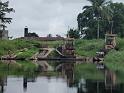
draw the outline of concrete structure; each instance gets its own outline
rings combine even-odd
[[[0,30],[0,39],[5,40],[9,39],[8,38],[8,30]]]
[[[30,33],[29,34],[28,29],[27,25],[24,29],[24,37],[39,37],[36,33],[32,32],[34,33]]]
[[[49,33],[48,36],[44,37],[40,37],[35,33],[30,33],[28,30],[28,29],[27,25],[24,29],[24,37],[18,38],[20,39],[33,40],[46,41],[53,41],[60,40],[64,40],[65,38],[58,35],[56,37],[52,37],[51,33],[50,35]]]
[[[105,37],[105,49],[114,49],[116,46],[116,39],[117,35],[115,34],[106,34]]]
[[[5,30],[6,26],[4,24],[0,24],[0,39],[4,40],[2,39],[8,39],[8,30]],[[1,22],[1,21],[0,20],[0,22]]]

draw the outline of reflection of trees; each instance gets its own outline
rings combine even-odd
[[[35,62],[38,64],[38,68],[37,71],[39,72],[52,71],[53,70],[51,65],[49,65],[47,61],[39,61]]]
[[[83,83],[82,82],[78,88],[78,92],[76,93],[124,93],[124,84],[115,85],[117,86],[115,87],[106,89],[105,82],[102,80],[86,80],[86,83],[85,84]]]
[[[22,65],[18,64],[15,60],[2,60],[2,64],[3,63],[7,64],[7,70],[10,70],[10,65],[16,64],[17,65],[20,67]]]
[[[4,91],[4,86],[8,85],[7,84],[7,77],[1,76],[0,77],[0,93],[3,93]]]
[[[36,82],[36,77],[35,76],[29,77],[28,76],[24,76],[23,79],[23,87],[24,91],[27,91],[27,86],[28,82]]]
[[[64,77],[67,79],[67,83],[69,87],[73,86],[74,82],[74,62],[66,62],[59,64],[56,68],[57,71],[61,72],[61,73],[63,76]]]
[[[116,77],[115,73],[109,70],[105,70],[105,84],[106,88],[111,88],[115,86],[116,84]]]
[[[124,84],[123,83],[119,84],[116,83],[115,80],[116,82],[116,77],[114,73],[113,73],[109,70],[105,70],[105,80],[95,80],[87,79],[82,81],[84,82],[80,81],[78,85],[78,89],[77,93],[124,93]]]

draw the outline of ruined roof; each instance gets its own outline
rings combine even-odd
[[[34,40],[47,41],[51,41],[62,40],[66,39],[63,37],[22,37],[19,39],[25,39]]]

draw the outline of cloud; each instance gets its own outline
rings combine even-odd
[[[68,30],[68,26],[73,28],[74,26],[76,29],[77,25],[77,17],[78,13],[82,11],[82,7],[89,3],[85,0],[10,0],[10,7],[12,7],[14,8],[16,12],[15,13],[11,13],[10,15],[13,19],[13,20],[12,24],[8,25],[8,29],[10,34],[10,36],[19,37],[23,36],[24,31],[23,30],[25,26],[28,26],[30,31],[31,32],[35,32],[42,36],[46,35],[45,36],[50,33],[53,34],[58,34],[65,35],[67,30]]]

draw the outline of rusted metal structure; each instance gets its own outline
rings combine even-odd
[[[64,45],[62,47],[62,53],[65,57],[69,57],[74,58],[76,57],[75,54],[74,41],[74,39],[72,38],[66,38],[64,42]]]
[[[109,49],[107,50],[111,49],[114,49],[116,46],[116,36],[118,35],[114,34],[106,34],[105,37],[105,49]]]

